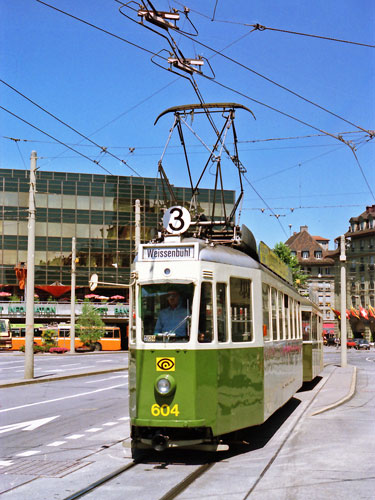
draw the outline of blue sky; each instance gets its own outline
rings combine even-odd
[[[347,230],[349,218],[375,203],[374,137],[371,141],[365,131],[375,129],[375,95],[374,48],[268,30],[250,32],[257,22],[265,27],[316,35],[375,46],[375,3],[371,0],[316,0],[312,2],[297,0],[210,1],[185,0],[190,10],[189,18],[199,33],[195,42],[179,34],[172,34],[185,57],[202,56],[210,60],[216,79],[195,78],[205,102],[237,102],[251,109],[257,118],[244,111],[237,111],[236,120],[240,159],[247,170],[241,222],[250,228],[258,241],[263,240],[270,246],[285,240],[302,225],[308,225],[311,234],[329,238],[333,249],[333,239]],[[168,49],[167,40],[119,14],[119,4],[112,0],[45,0],[50,4],[146,49],[138,48],[55,11],[34,0],[13,0],[1,3],[0,30],[1,79],[80,132],[126,161],[140,176],[151,177],[157,176],[157,166],[172,123],[172,115],[165,116],[154,127],[154,121],[160,112],[171,106],[199,102],[188,80],[152,64],[150,53]],[[28,168],[31,149],[38,151],[38,165],[43,170],[105,173],[99,166],[63,147],[45,135],[0,109],[0,168]],[[91,158],[115,175],[136,175],[118,160],[103,154],[81,137],[38,109],[1,82],[1,106]],[[189,185],[178,135],[174,135],[162,165],[175,186]],[[207,160],[207,154],[192,135],[185,132],[191,153],[193,176],[197,176]],[[232,164],[223,162],[225,188],[238,190],[239,186]],[[196,117],[193,124],[208,145],[213,141],[212,129]],[[253,72],[261,74],[337,115],[327,113],[271,83]],[[153,5],[160,10],[183,7],[181,2],[154,0]],[[350,148],[325,132],[357,143],[358,164]],[[203,187],[214,187],[214,177],[208,173],[203,180]],[[297,119],[293,119],[249,99],[263,103]],[[124,12],[137,21],[137,15],[125,7]],[[187,30],[190,25],[182,19],[179,25]],[[17,144],[5,137],[22,139]],[[227,58],[213,52],[210,48],[223,53]],[[215,116],[217,127],[223,123]]]

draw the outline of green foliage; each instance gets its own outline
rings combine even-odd
[[[34,344],[33,346],[33,350],[34,354],[48,352],[50,348],[50,346],[38,345]],[[25,345],[24,345],[19,348],[20,353],[21,352],[25,352]]]
[[[77,321],[76,328],[76,332],[79,337],[81,342],[86,346],[90,346],[94,344],[104,335],[105,329],[105,325],[101,318],[99,313],[92,304],[84,302],[82,308],[82,312]]]
[[[50,348],[56,345],[56,334],[55,330],[51,329],[46,329],[45,331],[44,329],[41,335],[42,339],[43,346],[44,345],[49,348]]]
[[[15,295],[11,295],[9,298],[9,301],[14,302],[20,302],[20,300],[21,300],[19,296]]]
[[[282,242],[278,242],[275,246],[273,250],[276,255],[286,264],[290,267],[291,271],[292,271],[293,283],[296,288],[300,288],[304,286],[308,278],[308,276],[303,273],[299,264],[296,256],[292,255],[290,248]]]

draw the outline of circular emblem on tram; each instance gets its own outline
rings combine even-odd
[[[163,357],[161,358],[156,358],[156,370],[159,371],[175,371],[175,358],[169,358]]]
[[[179,206],[173,206],[168,209],[164,214],[163,219],[163,226],[169,233],[174,234],[179,234],[185,232],[189,227],[191,223],[191,217],[189,212],[186,208]]]

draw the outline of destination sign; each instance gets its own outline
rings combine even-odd
[[[260,262],[265,265],[270,269],[290,283],[293,283],[292,273],[290,268],[262,241],[259,244],[259,252]]]
[[[166,246],[160,247],[142,246],[142,261],[150,261],[185,260],[195,260],[195,245],[187,245],[185,246]]]

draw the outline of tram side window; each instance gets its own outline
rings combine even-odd
[[[306,311],[302,311],[302,337],[303,341],[309,341],[310,339],[311,331],[311,327],[310,323],[311,315],[310,313]]]
[[[279,338],[284,340],[285,336],[283,325],[283,317],[284,313],[283,304],[283,293],[279,291],[278,292],[278,309],[279,329]]]
[[[114,338],[114,330],[112,329],[106,329],[103,335],[103,338]]]
[[[212,342],[213,338],[213,318],[212,295],[212,284],[207,282],[203,282],[201,288],[200,314],[199,315],[198,341],[206,343],[208,342]]]
[[[278,338],[277,317],[277,293],[276,289],[272,288],[271,291],[271,297],[272,317],[272,330],[273,340],[277,340]]]
[[[245,342],[253,340],[252,317],[251,285],[251,280],[236,278],[231,278],[230,281],[231,316],[232,332],[232,342]]]
[[[289,307],[289,299],[288,295],[284,294],[284,338],[289,339],[290,339],[290,331],[289,326],[288,319],[289,313],[288,315]]]
[[[264,340],[270,340],[270,333],[271,335],[270,326],[270,288],[268,284],[262,283],[262,296],[263,318],[263,334]]]
[[[293,339],[295,338],[295,324],[294,319],[295,311],[294,300],[290,298],[289,299],[289,322],[290,334],[290,338]]]
[[[218,338],[219,342],[225,342],[228,340],[227,327],[227,314],[226,295],[226,291],[227,287],[225,283],[216,283],[216,292],[217,314],[217,320]]]
[[[312,314],[311,330],[312,336],[312,340],[317,340],[317,318],[316,314]]]
[[[142,326],[142,337],[144,342],[171,342],[176,341],[183,342],[187,342],[190,336],[191,314],[191,309],[194,291],[194,286],[192,283],[186,284],[180,284],[166,283],[160,284],[145,285],[140,288],[140,315]]]

